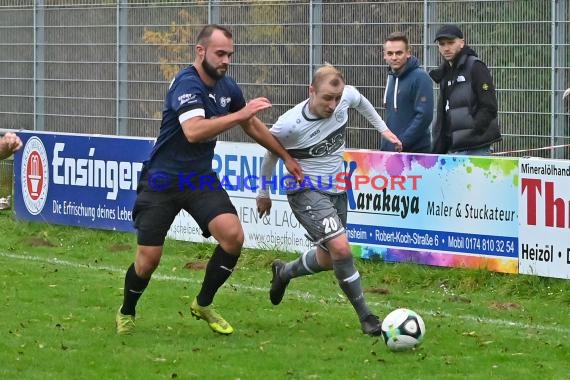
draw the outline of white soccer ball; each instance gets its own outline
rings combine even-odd
[[[409,309],[403,308],[399,308],[389,313],[384,319],[381,326],[382,332],[382,336],[388,348],[393,351],[402,351],[414,348],[422,342],[426,332],[425,323],[419,314]]]

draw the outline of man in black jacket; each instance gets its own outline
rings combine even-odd
[[[455,25],[445,25],[440,28],[435,37],[440,53],[445,60],[440,67],[430,72],[430,76],[440,86],[440,95],[437,108],[437,117],[432,132],[432,153],[448,153],[470,155],[491,155],[491,145],[501,139],[497,116],[497,101],[492,77],[487,67],[470,47],[465,44],[462,31]]]

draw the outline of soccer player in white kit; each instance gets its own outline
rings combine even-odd
[[[292,278],[309,275],[332,269],[342,290],[356,311],[364,333],[374,336],[381,335],[381,322],[368,306],[364,297],[359,273],[355,266],[345,229],[347,218],[347,194],[337,187],[337,175],[343,172],[343,153],[345,149],[345,132],[349,108],[354,108],[361,114],[389,141],[393,143],[399,152],[402,148],[402,143],[388,128],[369,101],[355,88],[345,84],[342,73],[331,65],[325,65],[316,71],[309,89],[309,98],[283,114],[270,130],[292,157],[298,160],[304,174],[304,179],[300,184],[286,187],[288,201],[293,212],[305,229],[314,246],[297,259],[287,263],[277,259],[272,262],[272,278],[270,292],[270,300],[275,306],[281,302],[287,286]],[[257,197],[257,209],[261,217],[270,213],[271,203],[269,190],[260,188]],[[271,178],[279,157],[268,151],[265,156],[261,171],[262,178]]]

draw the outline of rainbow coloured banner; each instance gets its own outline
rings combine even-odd
[[[423,264],[443,266],[460,266],[512,273],[517,273],[518,269],[518,159],[509,158],[406,154],[360,151],[348,151],[344,154],[348,172],[360,179],[358,188],[347,189],[349,202],[348,235],[356,254],[361,257],[396,262],[410,261]],[[364,183],[366,178],[370,178],[369,183]]]

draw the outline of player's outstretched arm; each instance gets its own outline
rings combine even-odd
[[[381,117],[377,112],[369,100],[361,94],[360,95],[358,104],[354,108],[362,115],[381,133],[382,133],[388,129],[388,127],[384,121]]]
[[[367,98],[360,94],[360,103],[354,108],[360,113],[381,133],[383,138],[394,144],[395,151],[400,152],[402,151],[403,147],[402,143],[398,137],[390,130],[384,121],[376,111],[373,106]]]
[[[395,134],[388,129],[381,133],[382,137],[386,139],[390,142],[394,144],[394,150],[398,152],[401,152],[403,148],[402,142],[400,140]]]
[[[252,118],[259,112],[272,106],[268,99],[264,98],[255,98],[246,104],[246,106],[236,112],[223,116],[211,119],[207,119],[202,116],[196,116],[182,123],[182,128],[188,141],[193,143],[210,140],[216,137],[220,134],[234,127],[238,124],[246,122]]]
[[[267,187],[269,183],[277,183],[277,181],[273,181],[275,170],[275,166],[278,160],[278,156],[269,151],[266,151],[261,168],[261,179],[257,194],[256,201],[257,210],[260,218],[265,215],[269,215],[272,206],[272,202],[270,196],[270,189]]]
[[[299,181],[302,179],[302,171],[301,167],[297,161],[293,159],[281,144],[271,133],[264,123],[255,116],[250,119],[240,124],[246,133],[261,145],[273,153],[279,156],[283,161],[289,173]]]

